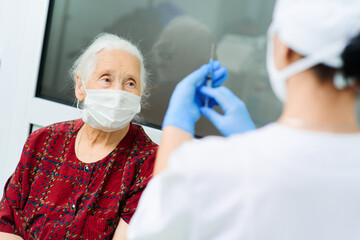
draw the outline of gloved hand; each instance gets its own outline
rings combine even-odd
[[[209,119],[220,132],[225,136],[229,136],[233,134],[246,132],[252,130],[256,128],[247,110],[246,106],[243,101],[238,98],[227,88],[222,86],[217,88],[210,88],[205,86],[200,88],[200,92],[215,101],[222,109],[224,113],[223,115],[210,108],[204,107],[200,109],[202,115]]]
[[[200,111],[201,106],[202,106],[200,93],[199,88],[204,85],[206,80],[206,76],[209,71],[210,65],[206,64],[201,67],[183,79],[176,87],[172,95],[170,100],[168,109],[164,118],[163,127],[170,126],[175,126],[193,135],[194,135],[195,124],[201,116]],[[221,85],[227,78],[227,68],[221,67],[220,62],[214,60],[213,65],[213,79],[212,83],[213,87],[217,87]]]

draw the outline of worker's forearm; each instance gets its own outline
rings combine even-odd
[[[193,139],[193,136],[189,133],[178,128],[173,126],[168,126],[163,129],[163,131],[162,136],[155,163],[154,170],[153,174],[154,176],[160,173],[167,168],[168,160],[172,152],[176,150],[181,145],[186,141]]]
[[[23,240],[23,238],[17,235],[8,233],[0,232],[0,239],[13,240]]]

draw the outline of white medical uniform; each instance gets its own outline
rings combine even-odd
[[[212,137],[199,141],[191,141],[186,143],[171,156],[168,169],[151,180],[143,194],[136,212],[129,226],[128,236],[130,240],[176,240],[181,239],[228,240],[236,239],[259,240],[360,240],[360,134],[336,134],[306,131],[287,127],[275,123],[253,132],[228,138]]]

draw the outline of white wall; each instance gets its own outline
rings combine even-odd
[[[1,18],[0,25],[1,42],[0,48],[2,49],[1,58],[0,80],[1,84],[0,93],[0,107],[1,111],[0,126],[0,197],[2,194],[3,186],[8,178],[14,170],[19,160],[22,147],[29,132],[29,123],[28,106],[30,97],[33,96],[36,82],[38,68],[34,67],[38,65],[39,58],[33,56],[40,56],[46,16],[48,5],[48,0],[1,0],[0,4],[0,14]]]
[[[8,156],[8,151],[10,135],[9,129],[13,120],[13,110],[16,106],[16,98],[13,96],[16,95],[16,88],[19,81],[18,75],[16,69],[17,63],[16,53],[20,52],[16,49],[21,46],[21,39],[20,37],[23,30],[23,22],[25,6],[20,7],[20,2],[16,0],[14,1],[10,1],[2,0],[0,3],[0,9],[1,19],[0,23],[1,35],[0,39],[1,57],[0,82],[1,82],[0,95],[0,107],[1,111],[0,126],[0,131],[1,135],[0,140],[0,154],[1,158],[0,161],[1,165],[0,172],[0,192],[1,194],[5,182],[9,175],[13,170],[16,164],[16,161],[9,161]],[[12,76],[9,75],[13,72]],[[15,54],[11,54],[12,51]]]
[[[3,28],[5,27],[4,22],[4,16],[3,18],[4,14],[3,14],[5,7],[5,0],[0,0],[0,73],[1,71],[1,61],[2,55],[3,45],[2,41],[3,43],[4,34],[4,30]]]

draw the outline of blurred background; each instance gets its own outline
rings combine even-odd
[[[216,58],[229,69],[229,78],[225,85],[235,93],[247,104],[250,113],[258,127],[275,120],[280,114],[281,105],[272,93],[267,77],[265,65],[265,53],[266,31],[271,19],[272,12],[275,0],[172,0],[147,0],[128,1],[110,0],[103,1],[89,0],[64,0],[60,1],[50,1],[47,30],[45,34],[45,44],[38,82],[37,96],[69,105],[74,106],[74,98],[73,83],[69,76],[69,70],[82,49],[88,45],[96,35],[102,32],[114,33],[131,41],[140,47],[147,61],[147,66],[151,74],[149,79],[148,90],[150,94],[147,106],[142,108],[140,122],[156,128],[160,128],[171,94],[177,82],[193,71],[209,61],[212,43],[216,43]],[[196,128],[196,136],[202,136],[218,134],[217,130],[205,119],[201,119]]]

